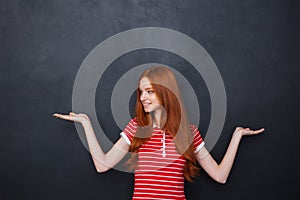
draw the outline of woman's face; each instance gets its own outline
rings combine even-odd
[[[147,112],[151,112],[156,110],[160,107],[160,103],[158,98],[153,89],[148,78],[144,77],[140,80],[139,86],[140,94],[140,100],[144,108],[144,111]]]

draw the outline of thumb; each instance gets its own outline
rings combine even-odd
[[[69,115],[73,116],[76,115],[74,112],[70,112]]]

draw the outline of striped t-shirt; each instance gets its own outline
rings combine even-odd
[[[151,138],[140,147],[138,151],[138,160],[137,167],[134,174],[134,187],[133,200],[142,199],[176,199],[185,200],[184,187],[184,178],[183,171],[185,163],[185,159],[177,151],[172,137],[168,133],[163,131],[158,127],[154,127]],[[121,135],[130,146],[138,126],[136,118],[133,118],[128,124],[121,134]],[[196,154],[204,145],[204,142],[197,128],[193,125],[191,125],[191,130],[194,135],[194,149]]]

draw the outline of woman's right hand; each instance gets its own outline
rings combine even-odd
[[[58,114],[58,113],[53,114],[54,117],[66,120],[77,122],[81,123],[89,121],[89,117],[85,114],[80,113],[78,114],[71,112],[70,111],[69,115]]]

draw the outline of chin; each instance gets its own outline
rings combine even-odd
[[[147,107],[145,108],[144,106],[144,110],[145,112],[149,112],[149,113],[155,110],[151,107]]]
[[[144,109],[144,111],[149,113],[153,111],[152,109]]]
[[[152,105],[150,106],[144,107],[144,111],[149,113],[154,111],[158,109],[159,107],[160,106]]]

